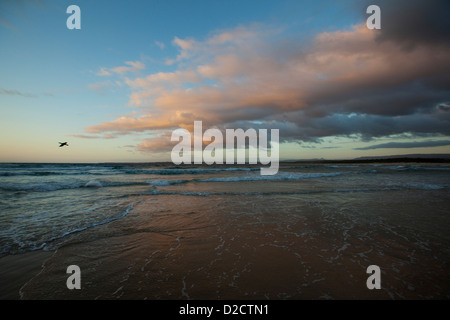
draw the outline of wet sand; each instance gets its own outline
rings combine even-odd
[[[138,204],[127,217],[95,229],[90,236],[85,234],[60,248],[47,262],[42,272],[26,284],[23,289],[23,299],[298,299],[447,299],[449,291],[447,255],[440,250],[440,244],[430,245],[430,235],[419,235],[412,230],[392,223],[405,217],[394,217],[395,210],[368,209],[364,214],[341,207],[348,199],[331,198],[327,201],[316,201],[310,197],[280,197],[259,199],[244,197],[206,197],[164,196],[157,199],[150,197]],[[65,269],[72,264],[80,265],[82,276],[82,290],[67,290]],[[382,271],[382,290],[368,290],[366,268],[372,264],[379,265]],[[384,214],[384,218],[393,216],[391,222],[380,218]],[[382,197],[390,197],[386,192]]]
[[[21,287],[40,272],[45,261],[49,259],[53,254],[53,252],[39,250],[21,254],[5,256],[0,259],[0,271],[1,269],[0,278],[0,300],[16,300],[20,298],[19,292]]]

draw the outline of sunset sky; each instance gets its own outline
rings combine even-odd
[[[365,156],[422,153],[450,153],[450,0],[349,1],[263,0],[240,0],[52,1],[0,0],[0,162],[67,162],[170,161],[170,151],[176,143],[170,141],[171,132],[178,127],[190,129],[195,120],[202,120],[204,128],[280,129],[280,159],[346,159]],[[381,31],[366,28],[366,9],[372,3],[381,7]],[[81,8],[81,30],[68,30],[66,8],[73,3]],[[67,141],[70,147],[58,148],[58,141]]]

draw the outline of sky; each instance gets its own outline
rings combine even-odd
[[[450,11],[450,2],[446,0],[344,0],[340,1],[278,0],[149,0],[143,1],[65,0],[0,0],[0,162],[135,162],[170,161],[170,152],[177,142],[170,141],[171,133],[178,128],[192,129],[194,121],[202,121],[204,129],[278,129],[280,137],[280,159],[350,159],[358,157],[421,153],[450,153],[450,21],[447,16]],[[370,4],[379,5],[381,12],[381,29],[369,29],[365,21],[371,16],[365,12]],[[78,5],[81,11],[81,29],[68,29],[66,23],[71,14],[65,12],[70,5]],[[69,142],[69,147],[59,148],[58,142]]]

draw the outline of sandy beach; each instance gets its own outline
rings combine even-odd
[[[0,258],[0,285],[1,289],[0,294],[0,300],[15,300],[20,299],[20,288],[35,276],[42,270],[44,262],[50,258],[53,253],[48,251],[41,250],[15,255],[4,256]]]
[[[23,299],[177,299],[272,299],[295,299],[310,300],[333,299],[446,299],[449,291],[448,276],[447,262],[438,247],[420,245],[407,230],[375,220],[375,210],[365,213],[365,219],[355,223],[357,217],[336,212],[331,216],[317,213],[317,206],[305,199],[270,198],[269,204],[249,199],[210,197],[207,206],[193,197],[166,196],[157,199],[149,198],[136,205],[127,218],[97,228],[94,235],[83,235],[76,240],[61,247],[47,262],[41,273],[33,277],[22,289]],[[79,265],[82,273],[82,290],[67,290],[65,283],[67,276],[64,269],[71,264]],[[366,269],[371,263],[382,265],[382,290],[368,290]],[[28,257],[36,259],[36,267],[26,272],[30,275],[39,269],[37,260],[45,257],[39,253]],[[283,203],[283,212],[275,210]],[[416,239],[431,240],[416,235]],[[314,210],[307,211],[311,204]]]

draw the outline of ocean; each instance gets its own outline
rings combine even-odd
[[[0,297],[8,299],[308,299],[450,299],[450,165],[402,163],[333,164],[286,162],[280,164],[279,173],[273,176],[261,176],[259,166],[175,166],[171,163],[107,164],[0,164],[0,291]],[[81,274],[81,290],[68,290],[66,269],[70,264],[79,266]],[[366,282],[369,276],[366,269],[372,265],[380,266],[381,289],[369,289]],[[27,257],[32,254],[41,256],[36,267],[27,269]]]

